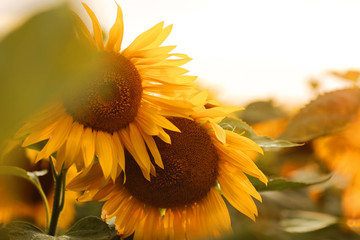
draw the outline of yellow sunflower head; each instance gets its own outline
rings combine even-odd
[[[5,224],[13,220],[27,220],[35,223],[41,227],[46,227],[46,212],[44,203],[37,189],[29,182],[19,177],[3,175],[4,176],[0,176],[0,222]],[[51,209],[54,189],[54,183],[49,161],[41,160],[34,164],[34,160],[36,155],[36,151],[28,149],[22,148],[19,142],[15,145],[12,145],[2,157],[3,159],[2,164],[9,166],[16,166],[30,172],[47,170],[39,178],[41,186],[50,204]],[[68,191],[66,197],[63,211],[60,216],[59,227],[65,229],[71,225],[75,217],[75,206],[76,200],[79,196],[79,193],[72,191]],[[72,167],[68,172],[68,181],[74,177],[76,172]]]
[[[336,171],[343,175],[350,178],[355,175],[360,171],[360,163],[358,160],[360,157],[360,111],[356,118],[349,125],[344,131],[334,134],[322,137],[319,138],[313,141],[313,146],[315,154],[328,166],[330,170]]]
[[[349,227],[355,231],[359,233],[360,233],[360,174],[358,174],[353,177],[349,186],[347,186],[343,194],[342,199],[342,204],[343,214],[346,219],[346,222]]]
[[[105,201],[102,217],[108,219],[116,216],[115,223],[118,234],[124,237],[131,235],[135,232],[134,239],[193,239],[211,237],[218,237],[231,231],[230,217],[222,195],[238,210],[254,220],[257,213],[257,209],[252,197],[261,201],[261,197],[247,178],[247,174],[255,177],[267,184],[267,179],[254,163],[252,157],[254,152],[262,154],[262,149],[251,140],[230,131],[224,130],[213,121],[239,108],[227,108],[216,107],[208,109],[203,108],[192,114],[190,119],[175,117],[168,118],[182,133],[167,131],[173,141],[170,145],[155,137],[155,141],[163,160],[164,168],[156,167],[157,176],[151,176],[150,182],[142,176],[141,170],[129,153],[125,153],[126,165],[126,179],[125,184],[121,177],[115,182],[104,183],[101,176],[97,176],[99,167],[94,166],[92,171],[87,175],[80,174],[67,187],[79,190],[88,189],[80,199],[82,201]]]
[[[162,166],[162,161],[155,144],[153,136],[157,136],[166,143],[171,143],[170,135],[164,130],[179,131],[177,127],[166,118],[166,116],[187,117],[195,105],[187,100],[193,92],[194,83],[197,77],[185,75],[188,71],[180,67],[192,59],[184,54],[170,53],[176,46],[160,46],[170,33],[172,26],[164,27],[163,21],[140,35],[126,48],[122,50],[122,43],[124,27],[121,8],[117,7],[117,18],[109,33],[108,40],[104,44],[102,30],[98,20],[93,12],[87,5],[83,4],[92,21],[94,38],[80,19],[76,16],[79,35],[88,40],[99,52],[102,71],[97,75],[92,77],[83,88],[81,92],[70,93],[68,97],[56,104],[50,106],[30,120],[17,132],[17,137],[24,138],[23,146],[28,146],[39,142],[48,140],[36,159],[47,158],[57,151],[56,169],[67,168],[75,162],[79,170],[83,168],[89,169],[97,157],[105,177],[115,180],[125,168],[125,158],[124,149],[130,152],[146,178],[150,180],[150,173],[155,174],[155,166]],[[155,158],[155,163],[151,163],[149,154]]]
[[[360,168],[360,164],[359,160],[360,156],[360,111],[354,120],[347,127],[344,131],[334,134],[322,137],[319,138],[313,141],[313,146],[315,154],[327,165],[330,170],[337,172],[349,180],[350,184],[345,189],[342,198],[342,204],[343,214],[346,219],[347,225],[356,232],[360,232],[360,174],[359,176]]]

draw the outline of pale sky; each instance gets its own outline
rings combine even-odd
[[[320,77],[330,70],[360,69],[360,36],[358,26],[360,22],[360,0],[194,0],[116,0],[123,10],[125,27],[124,46],[128,45],[136,36],[161,21],[165,21],[165,25],[173,24],[173,30],[165,45],[178,45],[174,52],[187,53],[193,60],[184,66],[189,70],[191,75],[197,75],[207,85],[213,86],[220,91],[221,100],[238,104],[243,104],[255,99],[278,99],[279,104],[304,103],[311,97],[307,82],[310,77]],[[60,1],[48,0],[0,0],[0,35],[5,33],[12,24],[20,21],[35,9],[43,8]],[[116,5],[113,0],[83,0],[94,10],[105,31],[110,28],[116,17]],[[344,82],[328,77],[323,87],[327,89],[345,86]],[[79,0],[71,0],[72,7],[86,20],[90,21],[82,8]]]

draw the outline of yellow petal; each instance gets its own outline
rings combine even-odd
[[[211,122],[210,121],[211,126],[215,133],[217,139],[224,144],[226,143],[226,134],[225,130],[215,123]]]
[[[31,145],[44,140],[49,139],[53,132],[55,130],[59,123],[57,122],[54,123],[49,125],[40,130],[32,132],[29,136],[27,136],[22,144],[22,147],[30,146]]]
[[[170,56],[167,54],[172,51],[172,50],[176,48],[176,46],[165,46],[163,47],[159,47],[151,49],[144,49],[136,51],[131,54],[131,58],[150,58],[161,57],[164,59],[165,59]]]
[[[65,159],[66,161],[65,154],[65,144],[64,144],[57,150],[56,159],[51,156],[50,156],[53,161],[55,168],[56,172],[59,173],[61,172],[64,167]],[[38,162],[41,158],[38,159],[38,158],[34,161]]]
[[[140,131],[144,140],[145,140],[146,144],[152,155],[156,164],[163,169],[164,167],[162,160],[161,155],[156,145],[155,141],[152,136],[147,135],[147,134],[142,131]]]
[[[81,172],[67,183],[66,187],[68,190],[81,191],[84,189],[86,189],[91,185],[98,181],[100,175],[101,176],[102,176],[102,172],[101,168],[99,164],[96,164],[91,167],[91,170],[86,173],[83,171]]]
[[[239,167],[244,172],[248,174],[257,178],[266,184],[268,180],[267,179],[265,175],[259,169],[249,156],[248,156],[241,151],[239,150],[230,148],[225,146],[215,141],[213,142],[217,150],[218,154],[220,158],[221,159]]]
[[[150,114],[149,114],[142,109],[141,108],[141,112],[139,109],[138,115],[137,115],[135,120],[145,133],[149,135],[157,135],[159,132],[157,125],[152,121],[149,121],[148,116],[152,115]],[[154,111],[151,113],[154,114]]]
[[[189,71],[183,68],[175,66],[153,66],[153,65],[147,68],[139,69],[138,69],[140,74],[144,76],[145,77],[150,76],[148,77],[153,77],[157,78],[162,76],[166,76],[171,78],[175,78],[180,76],[189,72]],[[175,79],[172,80],[175,81]]]
[[[221,191],[224,197],[228,200],[230,204],[236,208],[236,209],[255,221],[255,217],[257,214],[257,208],[250,195],[245,192],[238,189],[237,188],[235,193],[233,187],[225,177],[220,176],[218,179],[219,183],[221,187]]]
[[[125,171],[125,159],[124,148],[120,140],[120,138],[117,132],[114,132],[112,138],[114,146],[114,149],[116,154],[116,158],[115,158],[117,162],[123,171]]]
[[[135,148],[130,138],[129,128],[127,128],[119,131],[118,133],[122,143],[123,143],[125,147],[133,157],[141,169],[142,172],[145,178],[149,181],[150,181],[150,169],[146,167],[140,158],[135,150]]]
[[[119,5],[115,2],[117,5],[117,17],[115,22],[109,32],[109,38],[107,43],[106,44],[105,49],[110,51],[114,50],[115,46],[116,46],[115,52],[119,52],[121,48],[121,44],[122,42],[124,29],[123,18],[123,14],[121,9]]]
[[[233,147],[242,150],[247,150],[259,152],[259,153],[264,154],[264,153],[261,147],[255,143],[255,142],[248,138],[240,135],[234,132],[228,131],[226,129],[226,133],[227,143]]]
[[[170,25],[168,26],[163,29],[162,30],[160,34],[156,39],[155,41],[154,41],[145,48],[154,48],[158,47],[164,42],[171,32],[172,28],[172,25]]]
[[[164,117],[160,115],[153,115],[151,118],[154,123],[161,127],[172,131],[179,132],[181,131],[174,125],[174,124]]]
[[[95,147],[96,135],[96,131],[93,132],[91,128],[85,128],[83,134],[81,138],[80,145],[81,150],[83,154],[83,158],[85,166],[85,168],[87,168],[91,166],[94,161],[95,153]]]
[[[131,58],[131,54],[135,51],[139,50],[146,47],[150,44],[155,41],[161,32],[163,28],[163,22],[161,22],[159,23],[150,29],[141,34],[121,53],[126,57],[129,58]]]
[[[166,99],[159,97],[150,95],[146,95],[142,97],[152,103],[156,105],[165,109],[172,110],[176,111],[176,108],[180,110],[181,108],[184,112],[185,113],[192,113],[191,108],[195,106],[191,103],[187,101],[172,99]]]
[[[48,157],[59,149],[64,143],[66,141],[69,134],[70,133],[73,120],[72,117],[68,116],[66,118],[59,123],[52,133],[52,135],[49,140],[45,146],[39,153],[36,160],[37,161]]]
[[[238,168],[233,165],[228,163],[225,161],[221,161],[219,165],[219,173],[222,177],[227,179],[230,183],[229,185],[233,187],[235,189],[242,189],[261,202],[262,200],[261,196],[260,195],[244,173]],[[236,190],[233,191],[236,192]]]
[[[223,199],[219,193],[213,188],[212,187],[208,195],[207,199],[208,205],[207,203],[206,209],[208,209],[208,212],[213,211],[212,217],[213,218],[209,217],[209,220],[213,222],[214,228],[218,230],[221,234],[224,233],[230,232],[232,231],[231,226],[231,222],[229,213],[227,209],[227,207]]]
[[[97,131],[96,136],[96,154],[99,160],[99,163],[103,171],[103,176],[104,174],[105,179],[108,179],[110,175],[113,165],[113,150],[112,140],[110,134],[106,133],[102,131]]]
[[[159,128],[159,134],[157,136],[163,141],[169,144],[171,144],[171,139],[169,135],[161,128],[160,130]]]
[[[135,150],[141,161],[143,166],[145,167],[145,170],[150,170],[150,160],[149,155],[146,148],[143,138],[139,131],[137,127],[134,123],[130,123],[129,126],[130,138]]]
[[[207,117],[209,118],[224,117],[228,115],[233,112],[242,110],[245,108],[239,107],[213,107],[215,108],[205,109],[201,111],[197,112],[191,115],[195,118],[203,118]]]
[[[76,122],[74,122],[70,133],[66,142],[65,149],[65,157],[68,164],[65,165],[65,168],[68,168],[75,160],[80,149],[79,145],[80,141],[83,131],[83,125],[80,124]]]
[[[104,45],[103,41],[102,30],[99,22],[96,16],[92,10],[84,3],[82,3],[82,4],[90,17],[92,21],[93,25],[94,37],[97,45],[99,49],[104,49]]]
[[[201,91],[199,92],[190,98],[190,102],[196,106],[197,106],[196,111],[198,111],[203,108],[203,107],[206,103],[208,95],[208,91]]]

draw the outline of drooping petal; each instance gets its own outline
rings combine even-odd
[[[111,137],[109,134],[102,131],[97,131],[96,136],[96,154],[99,160],[99,162],[103,171],[104,178],[107,179],[110,177],[111,172],[113,165],[113,146]]]
[[[150,181],[150,169],[145,165],[144,164],[138,155],[133,145],[130,137],[130,133],[128,128],[124,129],[123,129],[118,132],[120,138],[125,147],[133,157],[139,166],[145,178]]]
[[[161,155],[152,136],[150,136],[146,134],[141,131],[140,132],[146,143],[146,144],[152,155],[156,164],[161,168],[164,168],[163,161],[162,163]]]
[[[81,138],[80,145],[81,151],[83,155],[84,165],[85,163],[85,168],[89,168],[92,164],[94,162],[95,152],[95,151],[96,131],[94,131],[90,128],[85,128],[83,134]]]
[[[123,144],[122,144],[119,136],[117,132],[114,132],[112,138],[112,139],[114,146],[114,150],[116,154],[116,158],[115,163],[116,161],[124,172],[125,170],[125,157]]]
[[[142,136],[139,131],[137,127],[134,123],[130,123],[129,126],[129,128],[130,138],[136,152],[140,159],[142,163],[141,165],[145,166],[146,171],[147,170],[150,170],[150,160],[144,141]]]

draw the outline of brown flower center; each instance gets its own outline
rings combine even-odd
[[[140,75],[134,65],[122,55],[114,53],[102,53],[101,59],[104,69],[100,76],[95,76],[87,82],[89,86],[84,86],[80,94],[77,92],[66,99],[64,103],[67,112],[73,116],[74,120],[82,124],[86,127],[91,127],[92,129],[105,131],[111,133],[125,127],[135,119],[140,105],[142,93],[142,83]]]
[[[164,170],[156,166],[157,177],[152,176],[150,182],[144,178],[140,169],[130,154],[126,152],[126,173],[127,179],[124,187],[137,199],[149,205],[160,208],[165,208],[180,207],[198,202],[204,198],[215,184],[218,173],[218,156],[215,148],[208,134],[199,126],[191,120],[179,118],[170,118],[171,122],[175,124],[181,131],[181,133],[167,131],[171,138],[172,144],[168,144],[156,137],[155,140],[162,158],[164,165]]]

